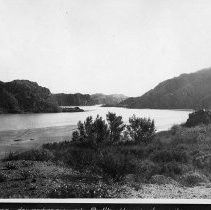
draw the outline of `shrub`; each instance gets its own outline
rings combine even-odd
[[[94,122],[91,116],[86,118],[86,119],[83,124],[80,120],[78,123],[78,130],[73,132],[72,141],[74,142],[78,142],[85,143],[88,147],[88,145],[92,147],[98,146],[106,142],[107,142],[109,133],[108,126],[102,118],[98,114]]]
[[[154,160],[152,161],[160,163],[177,162],[184,163],[188,162],[189,158],[190,158],[187,152],[188,151],[180,151],[169,149],[170,150],[165,150],[157,151],[151,155],[151,160]]]
[[[174,135],[178,133],[182,128],[180,125],[173,125],[170,130],[171,134]]]
[[[20,174],[23,180],[30,179],[28,178],[33,178],[33,173],[29,170],[25,169],[21,169],[23,170],[20,170]]]
[[[100,182],[96,184],[85,184],[81,183],[75,184],[64,184],[58,188],[53,190],[48,193],[47,197],[54,198],[108,198],[110,197],[109,192],[109,188],[107,185]]]
[[[142,161],[138,161],[136,165],[136,177],[140,182],[140,180],[142,181],[146,181],[150,179],[151,177],[152,176],[156,174],[160,173],[160,167],[153,162],[149,160],[146,160]]]
[[[132,156],[125,153],[121,153],[117,151],[112,151],[112,150],[110,151],[104,151],[104,153],[102,153],[97,163],[97,166],[102,170],[102,174],[105,176],[106,175],[110,177],[115,181],[120,181],[125,175],[134,171],[134,166],[132,162],[133,158]]]
[[[194,151],[196,152],[191,154],[193,154],[193,165],[200,169],[202,169],[207,168],[205,169],[209,171],[210,169],[211,171],[211,155],[200,151]]]
[[[155,152],[160,150],[164,148],[165,148],[163,144],[161,143],[159,139],[154,139],[154,141],[144,147],[144,153],[145,157],[147,157],[151,154],[155,153]]]
[[[204,141],[206,136],[206,127],[202,126],[196,126],[198,127],[188,128],[183,127],[179,127],[175,130],[174,131],[174,143],[179,144],[179,143],[188,144],[192,144]]]
[[[186,174],[181,177],[181,180],[183,184],[190,186],[197,185],[203,182],[206,182],[207,180],[205,176],[199,173],[195,172],[190,172]]]
[[[8,155],[7,153],[3,159],[3,161],[8,161],[15,160],[15,156],[16,154],[15,153],[10,151]]]
[[[8,177],[7,176],[7,175],[1,172],[0,173],[0,182],[2,182],[6,181]]]
[[[72,136],[72,141],[74,142],[78,142],[80,138],[80,135],[78,131],[76,130],[77,131],[73,131]]]
[[[23,167],[32,167],[33,165],[33,161],[27,161],[24,160],[20,161],[20,166]]]
[[[177,184],[175,180],[174,180],[169,177],[167,177],[163,175],[155,175],[151,177],[150,182],[150,183],[155,184],[160,184],[158,185],[165,184]]]
[[[137,158],[144,158],[145,156],[145,147],[141,145],[119,145],[117,148],[119,152],[123,153],[127,153],[133,155]]]
[[[119,142],[120,140],[121,134],[125,128],[125,126],[126,126],[122,120],[122,117],[120,116],[118,116],[114,113],[108,112],[108,114],[106,116],[109,126],[110,132],[110,141],[113,143]]]
[[[161,173],[171,177],[175,177],[175,175],[179,175],[183,174],[184,170],[185,170],[185,166],[181,164],[179,164],[176,162],[170,162],[166,164],[165,164],[162,169],[161,172]]]
[[[102,118],[103,117],[99,117],[99,115],[98,115],[93,124],[94,136],[96,143],[97,144],[99,144],[106,143],[108,140],[109,131],[108,126]]]
[[[15,166],[15,163],[11,162],[7,162],[5,165],[6,168],[10,170],[17,169],[18,168],[16,164]]]
[[[64,163],[70,166],[77,168],[86,168],[92,165],[93,166],[98,158],[98,154],[94,149],[84,148],[80,148],[74,147],[67,150],[64,154],[62,153],[59,155],[63,157],[59,158],[62,159]]]
[[[69,141],[63,141],[61,142],[57,142],[47,143],[42,145],[42,148],[45,149],[52,151],[57,150],[57,151],[60,150],[64,150],[68,148],[73,145],[73,142]]]
[[[137,143],[138,143],[142,142],[147,143],[151,140],[155,133],[155,129],[154,120],[143,118],[138,118],[134,115],[130,118],[129,119],[129,124],[127,127],[127,129],[132,139]]]
[[[7,160],[24,160],[41,161],[45,161],[52,160],[54,158],[53,153],[46,149],[34,149],[20,153],[11,153],[4,159]]]

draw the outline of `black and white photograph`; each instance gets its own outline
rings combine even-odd
[[[118,199],[122,202],[133,199],[138,202],[161,199],[174,202],[188,199],[190,204],[195,201],[208,202],[211,197],[211,0],[205,0],[4,0],[0,0],[0,200],[29,199],[63,199],[67,201],[73,199]]]

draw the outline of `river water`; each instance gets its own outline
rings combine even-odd
[[[182,123],[186,121],[191,110],[169,110],[147,109],[131,109],[111,107],[89,106],[84,106],[79,107],[85,110],[85,112],[65,113],[54,113],[32,114],[4,114],[0,115],[0,131],[13,130],[28,129],[49,127],[71,125],[76,125],[79,120],[84,121],[87,116],[91,116],[96,117],[98,113],[101,116],[105,119],[108,111],[113,112],[117,114],[122,116],[124,121],[128,122],[129,117],[131,117],[134,113],[138,117],[148,117],[155,120],[155,124],[157,131],[165,130],[169,129],[173,125]]]

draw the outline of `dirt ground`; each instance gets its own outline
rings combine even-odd
[[[87,180],[87,175],[66,167],[56,165],[50,162],[26,161],[13,161],[13,163],[16,167],[13,169],[8,169],[7,163],[1,163],[0,174],[6,175],[4,180],[0,180],[0,198],[47,198],[50,191],[62,185],[62,183],[67,182],[75,183],[82,182]],[[115,198],[126,198],[149,199],[157,199],[161,198],[166,199],[211,199],[211,183],[204,183],[199,186],[187,187],[179,185],[169,184],[160,184],[128,183],[119,183],[118,186],[118,193],[115,194]]]
[[[190,187],[178,186],[173,185],[169,184],[162,185],[152,184],[140,184],[140,186],[138,187],[124,186],[125,190],[124,191],[121,195],[120,197],[125,198],[133,198],[158,199],[207,199],[211,199],[211,185],[206,185]]]

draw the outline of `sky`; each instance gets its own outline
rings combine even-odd
[[[25,79],[36,81],[39,85],[47,87],[54,93],[62,92],[67,93],[103,93],[107,94],[120,93],[130,96],[140,96],[164,80],[186,73],[194,72],[211,66],[211,0],[205,0],[0,0],[0,80],[5,82],[17,79]]]

